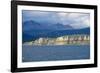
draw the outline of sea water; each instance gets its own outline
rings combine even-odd
[[[57,46],[59,45],[51,46],[47,46],[43,45],[45,46],[41,46],[27,45],[23,45],[22,48],[22,62],[30,62],[45,61],[53,61],[60,60],[58,61],[63,60],[75,60],[86,59],[90,59],[90,45],[61,45]]]

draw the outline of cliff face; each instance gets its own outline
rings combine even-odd
[[[68,35],[70,36],[66,35],[68,36],[63,36],[55,38],[40,38],[34,41],[26,42],[22,45],[42,45],[40,46],[45,45],[74,45],[72,44],[77,45],[85,45],[90,43],[90,36],[88,35]]]

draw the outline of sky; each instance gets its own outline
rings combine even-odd
[[[45,25],[49,24],[47,25],[55,24],[59,23],[63,25],[68,25],[72,26],[72,27],[77,29],[78,28],[85,28],[90,26],[90,14],[88,13],[82,13],[68,12],[55,12],[45,11],[41,11],[27,10],[22,10],[22,16],[23,20],[22,18],[23,22],[32,20],[40,23]]]

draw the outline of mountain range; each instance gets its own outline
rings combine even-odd
[[[73,29],[73,27],[69,25],[64,25],[59,23],[53,24],[45,24],[41,23],[31,20],[29,21],[23,22],[23,31],[34,30],[62,30],[69,29]]]
[[[27,21],[23,23],[23,30],[22,28],[23,32],[23,36],[22,34],[23,42],[34,40],[35,40],[41,37],[46,37],[53,38],[66,35],[81,34],[88,34],[89,36],[90,32],[90,28],[89,27],[81,29],[73,29],[75,28],[69,25],[64,25],[59,23],[55,24],[42,24],[38,22],[31,20],[29,21]]]

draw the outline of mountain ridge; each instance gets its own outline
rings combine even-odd
[[[53,24],[42,24],[38,22],[31,20],[29,21],[27,21],[23,22],[23,31],[34,30],[60,30],[73,29],[72,26],[68,25],[64,25],[59,23]]]
[[[67,30],[59,30],[51,31],[47,30],[49,31],[43,30],[44,31],[38,30],[36,32],[36,30],[29,32],[23,32],[23,42],[33,40],[35,40],[41,37],[46,37],[53,38],[62,36],[67,35],[82,35],[80,34],[90,35],[90,28],[83,28],[85,29],[81,29]]]

